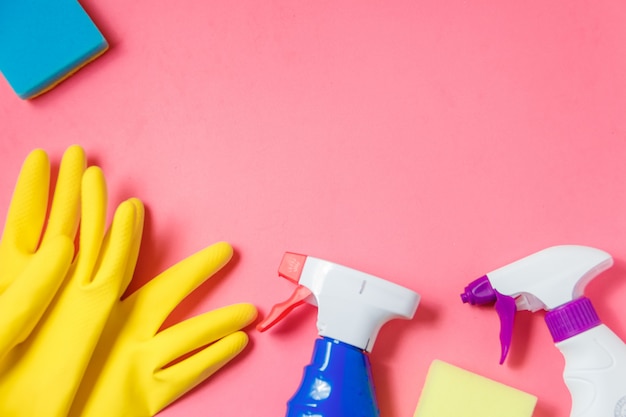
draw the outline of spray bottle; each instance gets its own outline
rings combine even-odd
[[[536,311],[543,309],[547,311],[545,319],[556,346],[565,358],[564,379],[572,398],[571,417],[626,417],[626,344],[605,325],[599,319],[589,299],[584,296],[584,289],[590,281],[613,264],[612,257],[606,252],[586,246],[564,245],[550,247],[489,273],[469,284],[461,296],[463,303],[484,305],[494,303],[501,322],[500,340],[502,349],[500,363],[504,363],[511,341],[515,311],[520,310]]]
[[[297,391],[287,403],[287,417],[379,417],[379,412],[373,386],[369,356],[381,327],[388,321],[395,318],[412,319],[419,301],[419,295],[413,291],[371,275],[330,262],[308,256],[288,252],[284,256],[279,268],[279,275],[297,284],[295,291],[288,300],[273,307],[266,319],[257,326],[257,330],[264,331],[286,316],[293,308],[306,302],[318,307],[317,329],[320,337],[315,342],[311,363],[305,367],[302,381]]]

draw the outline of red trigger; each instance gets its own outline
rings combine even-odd
[[[256,326],[256,329],[261,332],[265,331],[282,319],[291,311],[296,307],[303,304],[308,297],[312,295],[311,291],[307,288],[299,284],[289,299],[273,306],[270,312],[266,318]]]

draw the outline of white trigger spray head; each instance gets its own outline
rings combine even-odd
[[[367,351],[371,351],[379,331],[386,322],[395,318],[409,319],[413,318],[420,299],[419,294],[411,290],[385,280],[335,263],[304,255],[286,252],[279,268],[279,275],[297,283],[297,288],[290,299],[275,306],[266,319],[256,327],[260,330],[265,330],[287,315],[291,310],[305,301],[318,306],[317,328],[320,335],[340,341]]]

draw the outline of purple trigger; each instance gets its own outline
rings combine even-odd
[[[508,353],[511,343],[513,330],[514,318],[517,309],[515,299],[509,296],[503,295],[493,288],[487,276],[485,275],[470,283],[465,289],[461,296],[463,303],[468,303],[472,305],[487,305],[495,302],[495,308],[500,320],[501,327],[500,332],[501,353],[500,364],[503,363]]]
[[[512,297],[504,295],[495,290],[494,290],[497,299],[495,304],[495,308],[500,320],[501,326],[500,333],[501,353],[500,364],[504,363],[510,347],[512,338],[514,321],[515,314],[517,310],[515,299]]]

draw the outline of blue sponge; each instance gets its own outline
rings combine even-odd
[[[47,91],[107,50],[108,43],[82,7],[76,0],[0,0],[0,70],[19,97],[29,99]]]

